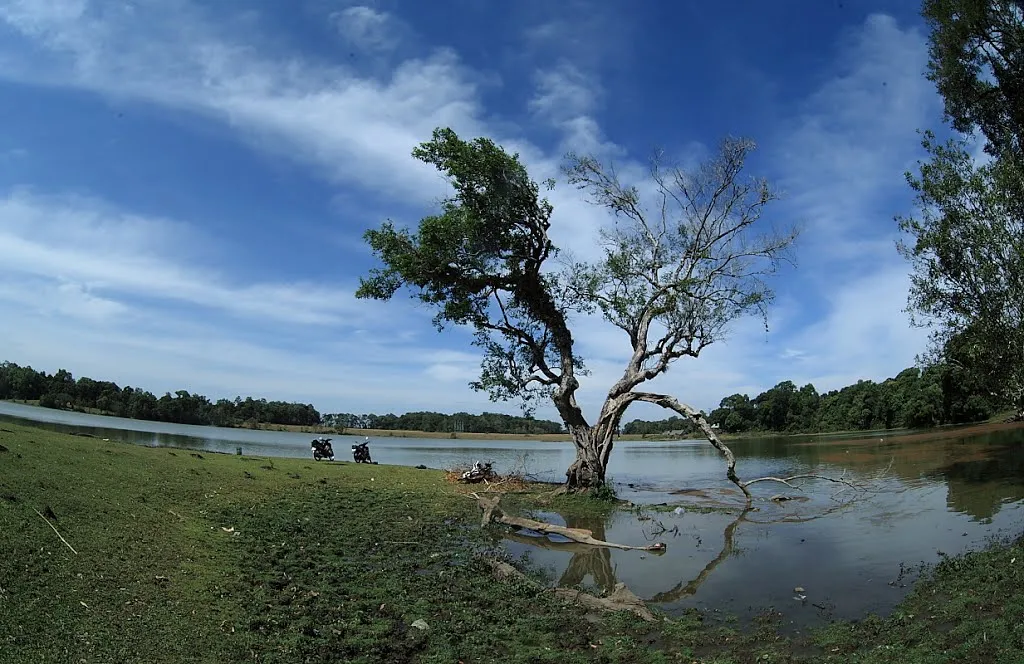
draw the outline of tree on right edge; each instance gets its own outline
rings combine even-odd
[[[1024,8],[1012,0],[925,0],[922,13],[931,28],[928,74],[945,100],[946,118],[961,137],[942,143],[931,132],[925,132],[923,142],[930,159],[920,164],[919,175],[907,174],[908,183],[916,193],[917,215],[897,218],[901,230],[909,236],[897,246],[913,267],[908,307],[915,324],[932,328],[930,356],[998,399],[1012,406],[1018,419],[1024,418],[1024,140]],[[980,136],[987,156],[977,160],[971,152],[974,137]]]

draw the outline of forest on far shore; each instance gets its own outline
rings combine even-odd
[[[1008,406],[1000,400],[975,388],[957,372],[939,364],[925,369],[909,368],[882,382],[863,380],[840,389],[820,394],[811,383],[798,388],[792,381],[784,381],[753,398],[743,394],[734,394],[722,399],[718,408],[708,414],[708,420],[725,432],[809,433],[902,428],[926,428],[940,425],[967,423],[985,420]],[[624,434],[653,434],[675,431],[692,432],[696,429],[680,417],[654,422],[634,420],[623,426]]]
[[[82,377],[75,379],[70,372],[62,369],[51,375],[9,362],[0,363],[0,401],[13,399],[38,402],[40,406],[99,413],[142,420],[234,427],[267,424],[439,432],[534,434],[555,434],[565,432],[561,422],[497,413],[459,413],[415,412],[402,414],[321,414],[311,405],[245,397],[212,401],[204,396],[181,390],[158,397],[145,390]],[[718,408],[707,414],[709,421],[725,432],[806,433],[901,428],[920,428],[985,420],[1006,405],[982,392],[949,368],[941,365],[924,369],[910,368],[880,383],[867,380],[820,395],[811,383],[798,388],[792,381],[784,381],[753,398],[741,393],[723,397]],[[633,420],[621,426],[623,435],[687,434],[696,432],[691,423],[677,416],[657,421]]]

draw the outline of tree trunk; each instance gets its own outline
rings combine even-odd
[[[584,427],[572,427],[570,431],[576,450],[576,459],[566,472],[566,489],[570,491],[580,491],[598,488],[604,484],[608,459],[614,430],[607,426]]]

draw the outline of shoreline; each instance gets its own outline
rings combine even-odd
[[[572,442],[571,436],[565,433],[553,434],[452,432],[437,432],[400,429],[365,429],[316,425],[290,425],[266,423],[244,423],[235,425],[219,426],[210,424],[190,425],[186,426],[202,426],[220,429],[235,429],[357,437],[417,439],[551,442]],[[998,424],[1006,424],[1006,428],[1012,428],[1016,423],[1003,422],[1008,412],[993,415],[988,421],[964,424],[942,425],[928,429],[897,428],[893,429],[854,430],[827,432],[789,432],[753,431],[733,434],[722,432],[718,434],[723,442],[743,442],[749,440],[780,439],[792,440],[809,439],[804,444],[817,444],[821,438],[834,438],[836,443],[857,443],[876,436],[897,437],[903,440],[915,440],[932,435],[942,435],[952,430],[987,427]],[[160,422],[166,424],[185,424],[126,417],[93,409],[56,409],[44,407],[33,401],[12,399],[4,399],[11,403],[49,410],[119,418],[141,422]],[[666,442],[696,440],[706,441],[702,436],[684,437],[666,434],[626,434],[616,437],[615,442]]]

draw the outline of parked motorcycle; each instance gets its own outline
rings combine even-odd
[[[311,449],[314,460],[319,461],[323,459],[334,461],[334,455],[333,448],[330,442],[331,439],[321,437],[311,441]]]
[[[353,460],[357,463],[363,463],[372,464],[370,453],[368,448],[369,442],[368,438],[363,442],[352,445]]]

